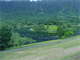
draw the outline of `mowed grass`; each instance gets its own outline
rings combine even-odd
[[[66,41],[60,42],[53,44],[49,44],[41,46],[30,48],[25,49],[18,51],[8,53],[4,53],[0,54],[0,60],[65,60],[61,58],[65,58],[63,57],[73,54],[77,52],[80,52],[80,38],[75,38],[77,39],[71,39]],[[78,35],[78,37],[79,37],[79,36]]]
[[[36,31],[32,28],[30,28],[30,31]]]
[[[58,26],[54,25],[49,25],[47,32],[50,33],[56,33]],[[46,28],[47,26],[48,25],[43,26]]]

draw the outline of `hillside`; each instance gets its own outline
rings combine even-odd
[[[79,15],[80,7],[79,9],[80,3],[80,1],[79,0],[73,1],[75,0],[71,1],[73,0],[68,0],[62,1],[64,0],[60,0],[58,1],[39,1],[35,2],[23,1],[7,1],[9,2],[4,1],[0,1],[0,6],[1,4],[0,9],[1,7],[0,11],[1,17],[1,21],[10,20],[24,20],[25,21],[26,19],[26,22],[29,20],[33,21],[46,20],[46,16],[47,18],[47,20],[51,18],[55,19],[57,17],[62,17],[63,20],[65,17],[74,17],[72,16],[78,17]]]
[[[0,0],[0,33],[1,31],[0,36],[0,45],[1,49],[0,50],[5,50],[12,47],[16,47],[25,45],[39,42],[48,41],[57,39],[61,39],[61,38],[63,39],[73,36],[79,35],[80,33],[80,6],[79,8],[80,4],[80,1],[78,0],[40,0],[42,1],[38,0],[37,1],[25,0],[22,1],[22,0],[17,1],[13,0],[6,0],[4,1]]]

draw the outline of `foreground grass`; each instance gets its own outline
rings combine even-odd
[[[69,58],[73,59],[71,57],[79,54],[80,52],[75,52],[77,53],[74,53],[70,55],[66,56],[60,59],[63,60],[67,60]]]
[[[18,51],[11,52],[5,53],[0,54],[0,60],[59,60],[62,58],[66,58],[64,57],[68,56],[77,52],[80,52],[80,38],[78,38],[74,37],[77,39],[72,39],[65,41],[53,44],[49,44],[42,46],[30,48],[25,49]],[[68,58],[69,57],[67,57],[67,58]],[[62,59],[63,60],[65,59]]]

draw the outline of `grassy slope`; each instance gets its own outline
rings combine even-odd
[[[75,53],[78,52],[80,52],[80,38],[76,38],[78,39],[74,39],[65,41],[59,43],[46,45],[32,48],[26,49],[19,51],[17,51],[9,53],[0,54],[0,60],[59,60],[64,57]]]

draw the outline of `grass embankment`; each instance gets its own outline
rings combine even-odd
[[[66,58],[64,57],[69,56],[67,58],[71,56],[72,53],[74,56],[75,52],[77,54],[76,52],[80,52],[80,38],[78,38],[74,37],[77,39],[71,39],[70,37],[70,40],[64,41],[59,43],[46,45],[42,46],[35,47],[31,48],[24,49],[22,50],[9,53],[4,53],[0,54],[0,60],[62,60],[60,59],[65,60],[61,58]],[[78,37],[79,37],[79,36],[78,35]]]
[[[36,43],[29,44],[23,45],[21,46],[24,47],[35,45],[46,43],[58,41],[62,40],[60,39],[56,39],[58,40],[53,40],[47,41]],[[7,50],[16,49],[13,47],[6,49]],[[22,48],[19,46],[15,47],[18,48]]]
[[[29,44],[23,45],[21,46],[24,47],[35,45],[46,43],[58,41],[63,40],[61,39],[57,39],[56,40],[52,40],[41,42]],[[19,46],[17,46],[15,47],[17,48],[12,47],[11,47],[5,50],[7,50],[15,49],[18,48],[22,48]],[[67,37],[70,38],[76,37],[80,36],[80,35],[76,35],[78,36]],[[65,39],[67,39],[66,37]]]

